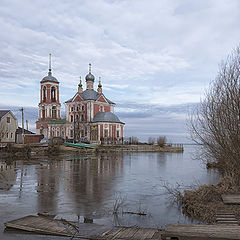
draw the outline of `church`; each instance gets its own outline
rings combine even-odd
[[[37,134],[43,134],[45,138],[51,139],[54,137],[59,137],[68,141],[85,141],[99,143],[109,142],[114,143],[120,143],[123,141],[124,133],[124,125],[114,113],[115,103],[108,99],[103,93],[102,85],[100,79],[97,87],[97,91],[94,90],[95,77],[92,73],[91,64],[89,64],[88,73],[85,78],[86,84],[86,88],[84,91],[81,78],[76,92],[73,97],[65,102],[66,108],[66,118],[62,119],[61,116],[61,106],[59,92],[59,81],[52,75],[51,62],[51,53],[49,56],[49,70],[48,75],[43,78],[40,83],[40,101],[38,106],[39,110],[39,117],[36,123],[36,130]]]

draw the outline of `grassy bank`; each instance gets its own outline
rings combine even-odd
[[[80,149],[69,147],[67,147],[63,145],[56,145],[42,146],[38,146],[26,144],[8,144],[6,148],[0,150],[0,158],[4,159],[8,159],[25,158],[23,159],[37,158],[43,156],[52,156],[65,155],[76,154],[91,153],[95,151],[96,150],[90,149]]]
[[[236,205],[224,205],[221,196],[222,194],[233,193],[240,193],[240,186],[236,185],[231,177],[224,177],[220,179],[219,184],[215,185],[201,185],[200,187],[190,190],[185,190],[183,194],[178,194],[178,200],[182,207],[182,212],[186,215],[192,218],[203,222],[210,223],[215,223],[216,221],[215,217],[217,212],[220,210],[233,212],[235,213],[238,219],[240,219],[240,207]]]
[[[184,151],[183,147],[182,145],[172,146],[173,145],[165,146],[161,147],[157,145],[150,145],[146,144],[140,145],[135,145],[131,144],[133,145],[99,145],[98,150],[96,151],[101,152],[107,153],[110,152],[173,152],[180,153]]]

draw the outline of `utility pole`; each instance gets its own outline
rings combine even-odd
[[[24,110],[22,107],[20,110],[22,113],[22,138],[24,144]]]
[[[26,120],[26,129],[29,130],[28,127],[28,120]]]

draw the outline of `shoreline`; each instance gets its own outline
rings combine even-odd
[[[70,153],[73,154],[91,154],[95,153],[98,154],[102,153],[104,154],[108,153],[139,152],[150,152],[181,153],[185,150],[182,145],[172,146],[167,146],[161,147],[154,145],[98,145],[96,149],[92,149],[86,148],[82,149],[60,145],[54,145],[44,146],[33,144],[12,144],[8,145],[6,149],[0,149],[0,159],[13,158],[22,157],[20,158],[25,158],[29,159],[34,158],[41,156],[47,156],[52,157],[60,155],[65,155]]]

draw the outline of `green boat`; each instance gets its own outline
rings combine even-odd
[[[64,145],[65,146],[79,148],[83,149],[84,148],[96,149],[97,147],[98,146],[89,144],[81,143],[71,143],[65,142]]]

